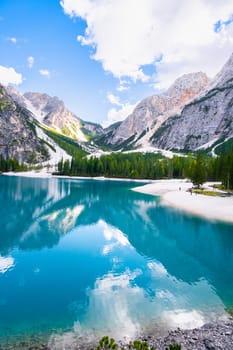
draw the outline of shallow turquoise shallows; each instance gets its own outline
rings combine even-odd
[[[0,176],[0,337],[38,333],[48,335],[52,343],[71,341],[72,337],[112,335],[117,339],[124,337],[135,337],[138,333],[177,327],[189,328],[200,326],[206,322],[224,317],[233,305],[233,225],[211,222],[184,214],[176,210],[163,207],[158,198],[134,192],[129,189],[139,184],[131,182],[79,180],[71,179],[40,179]]]

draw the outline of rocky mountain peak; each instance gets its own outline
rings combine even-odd
[[[172,85],[164,94],[164,95],[172,98],[176,98],[178,94],[180,96],[181,96],[185,93],[189,92],[190,90],[190,95],[196,95],[200,93],[203,89],[208,84],[210,80],[205,73],[204,73],[200,71],[195,73],[185,74],[175,80],[175,81]]]
[[[225,85],[228,83],[231,83],[232,85],[233,75],[233,52],[232,54],[220,71],[214,78],[207,87],[205,93],[215,88],[224,86]]]
[[[156,146],[165,149],[175,149],[194,150],[204,146],[209,147],[210,145],[218,140],[226,140],[233,137],[233,53],[222,69],[199,96],[184,107],[180,115],[168,119],[162,126],[160,130],[152,136],[152,143]]]
[[[5,86],[5,91],[9,94],[14,101],[24,106],[25,106],[25,101],[23,95],[14,87],[10,85],[6,87]]]
[[[103,130],[101,126],[97,124],[93,123],[86,122],[77,117],[65,106],[64,102],[57,97],[56,96],[52,97],[47,94],[43,93],[33,92],[26,92],[24,96],[28,108],[40,122],[46,125],[50,128],[57,131],[62,134],[66,136],[70,137],[76,140],[86,142],[88,139],[89,135],[96,134],[101,134]]]
[[[137,145],[144,144],[144,145],[148,143],[151,136],[161,125],[164,121],[172,115],[179,113],[184,106],[186,104],[199,95],[202,90],[203,92],[209,81],[209,79],[204,72],[198,72],[196,73],[186,74],[177,79],[171,87],[165,93],[154,95],[143,100],[138,104],[131,115],[127,117],[113,133],[112,137],[109,141],[110,144],[119,144],[124,143],[128,138]]]
[[[45,93],[33,92],[28,92],[23,95],[17,90],[14,87],[10,86],[5,89],[11,98],[23,108],[27,110],[27,112],[41,124],[48,127],[53,130],[55,130],[59,133],[76,140],[86,142],[90,136],[97,135],[101,135],[103,132],[103,128],[98,124],[84,121],[77,117],[67,108],[62,100],[55,96],[51,96]]]
[[[4,88],[1,84],[0,87],[0,154],[4,159],[15,158],[21,162],[36,163],[49,159],[49,155],[46,147],[42,141],[37,136],[33,118],[31,113],[21,104],[16,101],[21,100],[20,96],[13,90],[9,88]],[[11,96],[10,92],[13,93],[14,97]]]
[[[87,139],[85,135],[82,131],[82,124],[79,118],[78,118],[70,111],[66,107],[63,101],[56,96],[52,97],[45,93],[32,92],[28,92],[23,95],[27,102],[27,108],[32,111],[35,116],[40,122],[57,131],[67,136],[80,141],[86,141]]]
[[[64,108],[64,102],[60,100],[56,96],[52,97],[45,93],[32,92],[28,92],[24,94],[24,97],[32,103],[33,107],[44,112],[45,114],[51,112],[51,110]]]

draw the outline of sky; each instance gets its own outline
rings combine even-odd
[[[57,96],[64,101],[67,107],[80,118],[107,126],[128,116],[139,101],[146,97],[164,91],[182,74],[202,71],[212,78],[221,68],[233,51],[233,0],[62,0],[0,0],[0,82],[5,85],[13,85],[23,93],[29,91],[47,93],[52,96]]]

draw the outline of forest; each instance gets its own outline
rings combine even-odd
[[[20,163],[17,159],[13,158],[4,159],[2,155],[0,155],[0,170],[1,172],[18,171],[23,171],[28,170],[28,168],[26,164],[22,163]]]
[[[68,142],[65,137],[61,141],[60,137],[58,141],[64,143],[66,149],[72,156],[71,162],[67,160],[65,161],[61,160],[58,164],[58,170],[55,174],[73,176],[85,176],[92,177],[101,176],[119,178],[146,179],[161,179],[184,178],[189,178],[195,185],[199,186],[206,181],[221,181],[225,189],[233,189],[233,147],[226,151],[222,151],[217,157],[212,157],[204,152],[199,152],[187,155],[176,155],[172,158],[167,158],[158,153],[124,153],[118,152],[107,155],[103,155],[99,158],[93,157],[87,157],[85,152],[72,142]],[[5,159],[0,155],[0,172],[30,170],[33,165],[20,163],[17,159]]]
[[[233,189],[233,148],[228,151],[223,153],[216,157],[212,157],[201,152],[186,156],[174,156],[172,159],[163,157],[161,154],[147,153],[113,153],[109,155],[104,155],[98,158],[90,157],[80,157],[72,158],[72,162],[61,160],[58,165],[58,172],[60,175],[79,176],[89,176],[91,177],[100,176],[120,178],[145,179],[160,179],[183,178],[189,178],[194,184],[199,186],[206,181],[221,181],[226,189]]]

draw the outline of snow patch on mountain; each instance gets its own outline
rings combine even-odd
[[[53,149],[50,147],[46,145],[47,149],[48,149],[50,158],[49,160],[42,163],[40,164],[43,166],[49,166],[53,168],[56,170],[55,168],[59,161],[63,159],[63,161],[67,160],[71,161],[72,157],[69,155],[61,148],[50,138],[49,138],[43,130],[43,129],[37,126],[36,127],[36,132],[38,137],[43,140],[49,144],[53,147]]]
[[[105,151],[99,150],[88,155],[87,158],[87,159],[94,158],[100,158],[101,156],[119,153],[127,154],[138,153],[142,153],[146,154],[147,153],[151,153],[160,154],[167,158],[173,159],[172,158],[175,156],[182,156],[182,155],[175,152],[169,151],[170,150],[165,150],[150,146],[146,146],[148,147],[142,147],[134,150],[124,151],[121,150],[117,151]]]
[[[80,119],[76,117],[73,113],[69,111],[61,100],[56,97],[52,97],[46,94],[36,93],[32,92],[24,93],[24,98],[26,99],[27,107],[34,115],[39,122],[44,124],[48,127],[64,135],[83,142],[87,142],[87,138],[81,129],[82,127],[82,123]]]
[[[23,96],[25,104],[25,105],[28,110],[32,113],[36,120],[40,122],[41,123],[43,123],[43,120],[46,114],[43,111],[43,110],[35,108],[29,100],[24,97]]]

